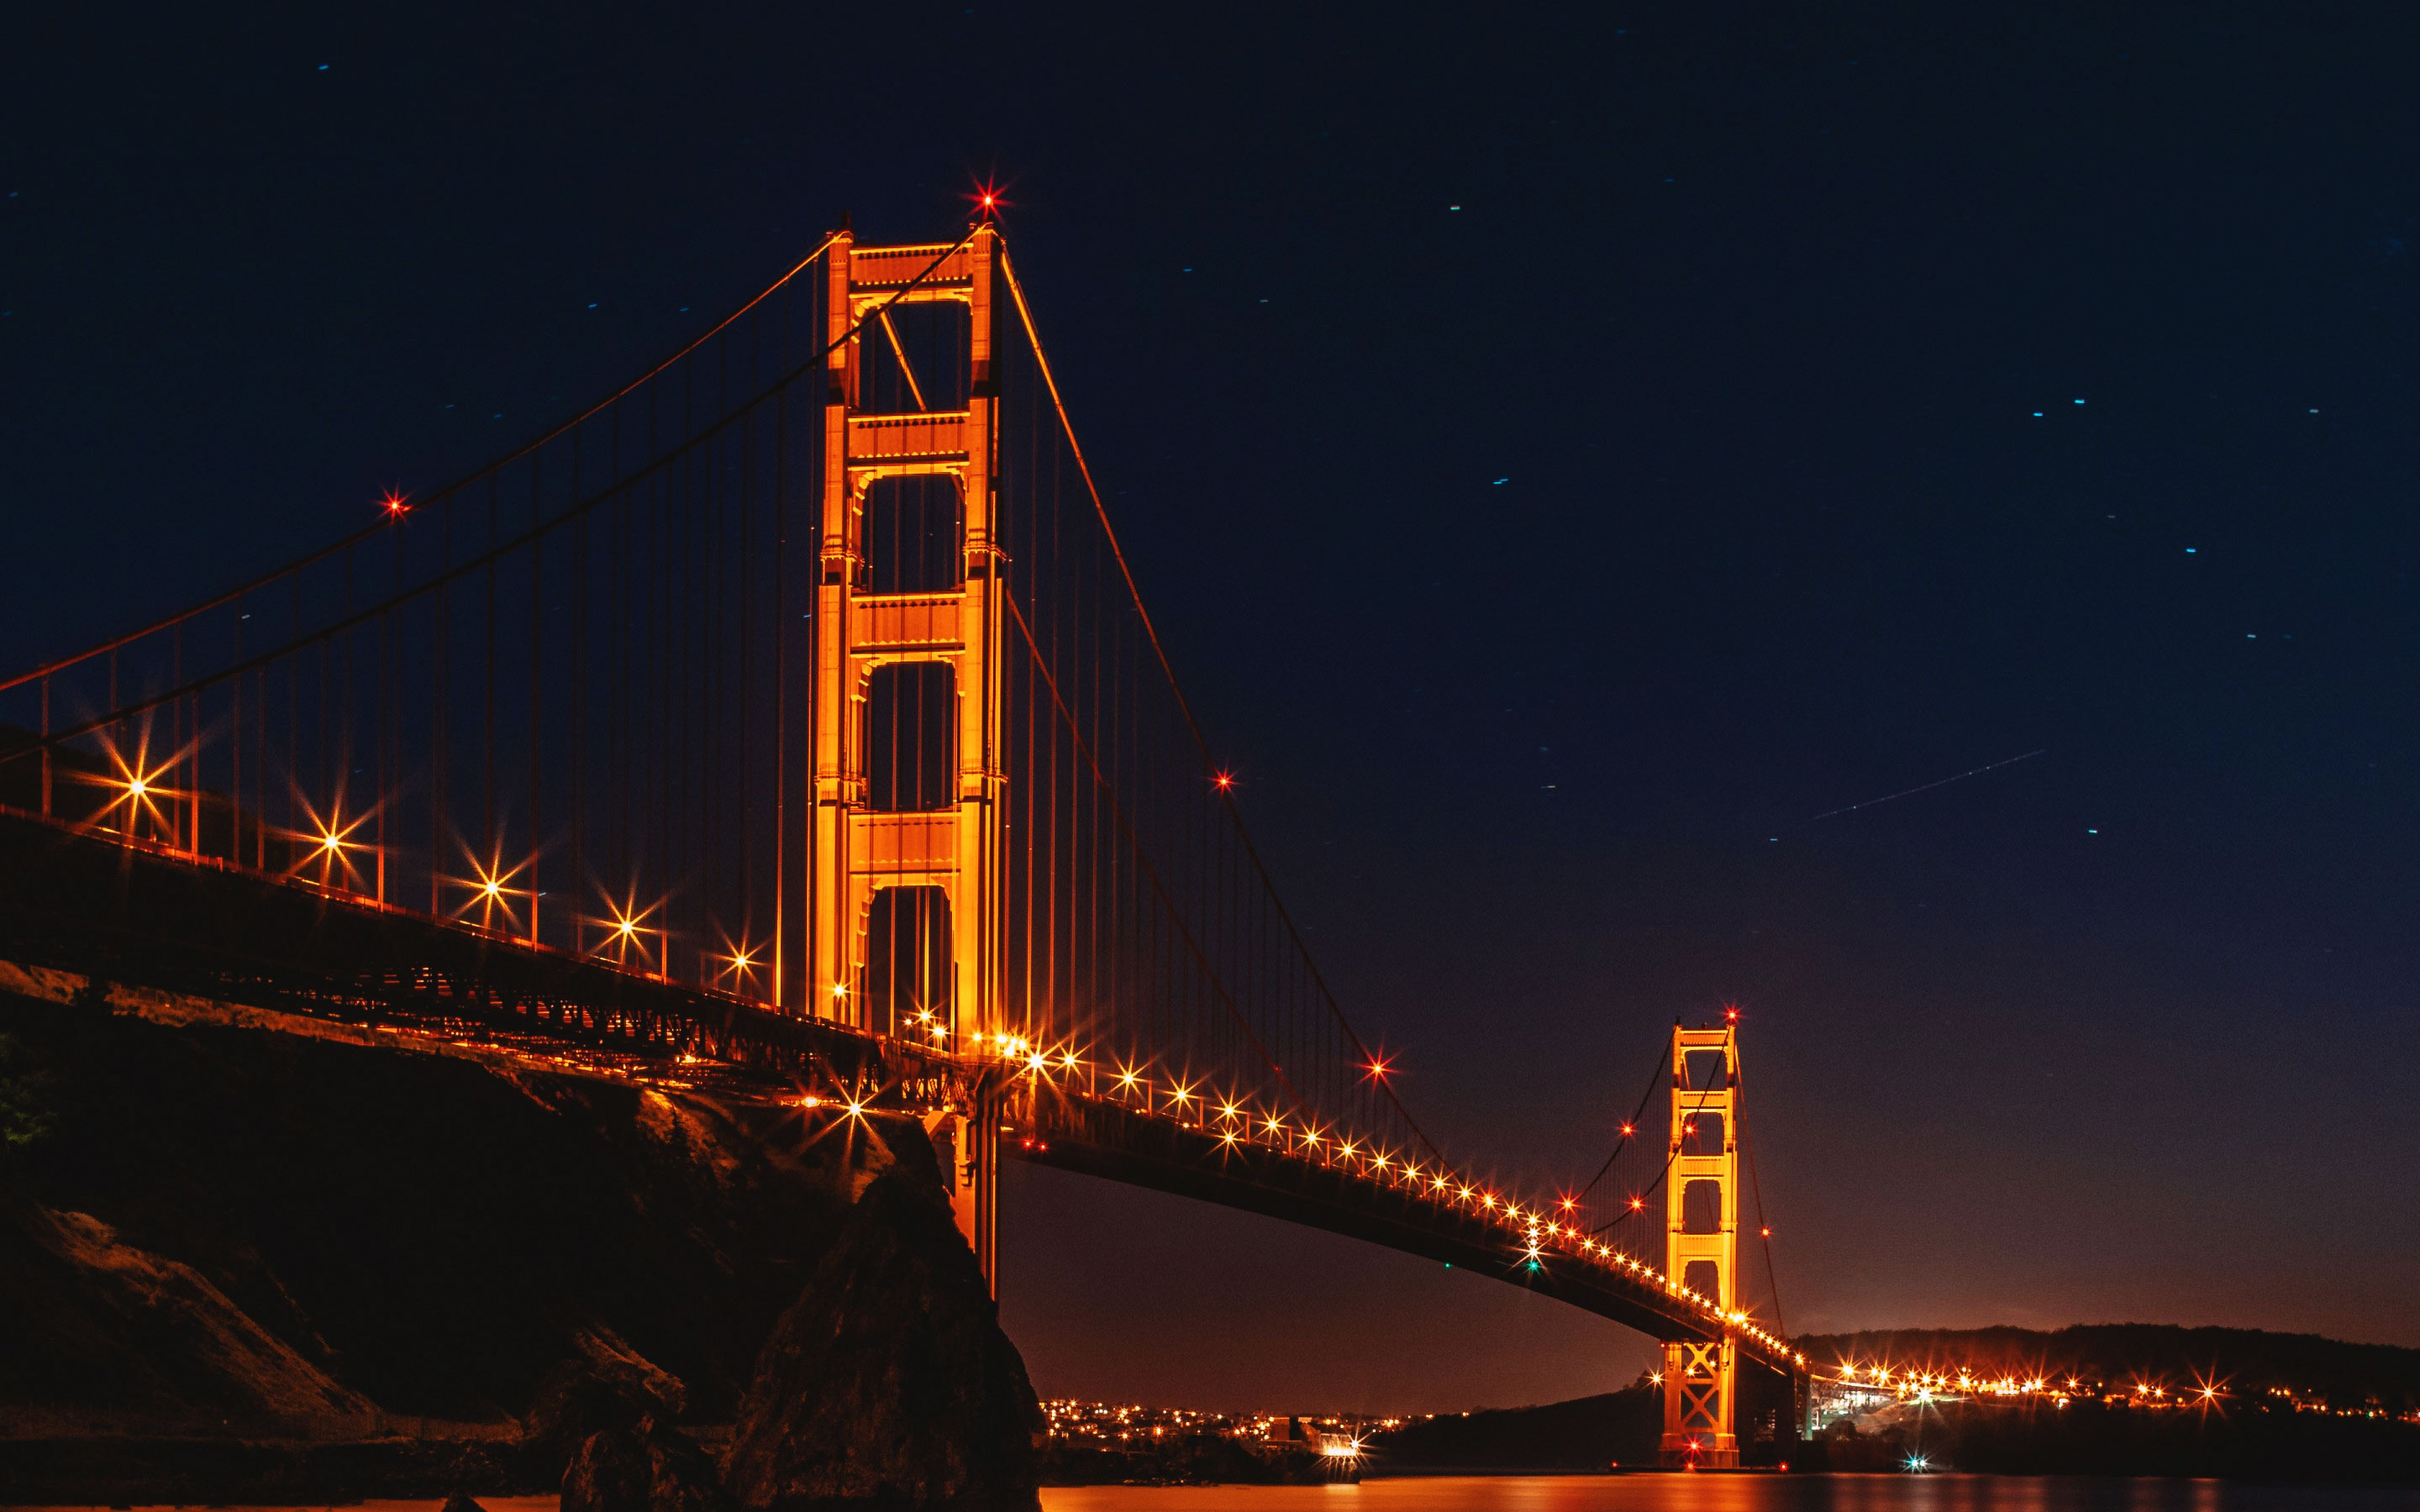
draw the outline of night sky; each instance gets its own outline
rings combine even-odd
[[[1291,902],[1356,1022],[1400,1054],[1406,1101],[1441,1141],[1550,1180],[1592,1169],[1675,1019],[1742,1004],[1748,1111],[1790,1329],[2132,1320],[2263,1326],[2420,1346],[2419,709],[2420,29],[2401,6],[1705,7],[1045,9],[985,5],[817,7],[203,12],[57,7],[18,17],[0,63],[0,656],[23,667],[267,568],[362,524],[384,489],[434,487],[619,384],[785,270],[847,209],[867,241],[950,238],[978,177],[1007,186],[1007,234],[1154,611]],[[1481,1277],[1228,1211],[1017,1167],[1008,1177],[1003,1315],[1044,1392],[1233,1406],[1429,1409],[1550,1399],[1624,1383],[1648,1356],[1637,1335]],[[1875,808],[1839,809],[2040,752]]]

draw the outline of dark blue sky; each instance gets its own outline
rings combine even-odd
[[[2420,1346],[2420,1029],[2415,1029],[2420,413],[2420,31],[2393,5],[1481,8],[1050,9],[985,6],[729,8],[54,13],[18,23],[0,77],[0,550],[19,570],[0,609],[7,663],[70,649],[353,529],[384,488],[438,485],[612,387],[781,273],[848,208],[871,241],[947,234],[978,175],[1010,186],[1009,237],[1176,663],[1234,769],[1265,849],[1352,1013],[1402,1052],[1412,1106],[1450,1144],[1584,1175],[1673,1017],[1744,1003],[1751,1112],[1792,1328],[2128,1319],[2265,1325]],[[1617,1383],[1645,1357],[1632,1335],[1493,1284],[1224,1212],[1025,1171],[1011,1181],[1005,1314],[1046,1391],[1370,1408],[1541,1399]],[[1869,810],[1812,816],[2036,749],[2041,756]]]

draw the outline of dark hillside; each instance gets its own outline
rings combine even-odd
[[[755,1504],[1032,1506],[1038,1406],[972,1255],[954,1225],[930,1146],[914,1119],[722,1105],[691,1093],[530,1068],[494,1050],[421,1041],[419,1051],[387,1047],[373,1031],[301,1022],[287,1033],[226,1024],[267,1014],[113,989],[66,991],[66,980],[0,963],[0,979],[51,998],[0,993],[0,1503],[287,1503],[599,1486],[642,1465],[719,1505],[713,1447],[738,1443]],[[852,1347],[836,1350],[824,1321],[839,1308]],[[853,1438],[808,1431],[845,1419]]]
[[[101,1009],[0,998],[0,1032],[14,1041],[14,1078],[39,1105],[45,1132],[14,1150],[0,1184],[0,1415],[63,1414],[144,1428],[365,1412],[496,1422],[526,1412],[547,1370],[576,1354],[633,1353],[686,1382],[691,1418],[728,1421],[768,1330],[822,1253],[875,1147],[870,1139],[809,1141],[798,1118],[724,1109],[612,1084],[239,1029],[162,1027]]]
[[[1662,1413],[1660,1390],[1643,1383],[1623,1390],[1542,1406],[1481,1411],[1415,1419],[1395,1431],[1374,1437],[1368,1447],[1373,1473],[1404,1469],[1509,1472],[1526,1470],[1599,1471],[1615,1464],[1653,1465],[1656,1458]]]

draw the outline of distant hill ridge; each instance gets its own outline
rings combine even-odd
[[[2165,1383],[2170,1404],[2194,1411],[2148,1411],[2081,1393],[2076,1400],[2055,1409],[2040,1397],[2005,1399],[1957,1395],[1915,1415],[1829,1425],[1816,1443],[1749,1443],[1760,1415],[1743,1416],[1743,1448],[1785,1457],[1801,1470],[1894,1470],[1919,1446],[1939,1468],[2023,1474],[2189,1475],[2252,1479],[2408,1483],[2420,1477],[2420,1350],[2350,1343],[2308,1335],[2150,1324],[2080,1325],[2050,1332],[2012,1328],[1905,1329],[1801,1336],[1797,1341],[1823,1376],[1844,1361],[1896,1369],[1972,1370],[1986,1378],[2071,1376],[2122,1392],[2135,1384]],[[1372,1471],[1451,1470],[1477,1473],[1653,1465],[1661,1428],[1661,1389],[1643,1379],[1622,1391],[1546,1405],[1417,1417],[1368,1444]],[[2213,1404],[2178,1404],[2178,1393],[2207,1380],[2225,1395]]]
[[[2049,1332],[2010,1327],[1879,1330],[1801,1335],[1794,1342],[1824,1374],[1845,1362],[1867,1367],[1878,1363],[1900,1368],[1970,1370],[1985,1375],[2066,1377],[2115,1384],[2141,1381],[2173,1390],[2206,1381],[2237,1396],[2275,1387],[2349,1406],[2368,1402],[2403,1412],[2420,1408],[2420,1349],[2341,1341],[2314,1335],[2230,1328],[2120,1323],[2075,1325]]]

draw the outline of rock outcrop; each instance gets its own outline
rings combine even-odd
[[[131,1243],[98,1217],[34,1203],[0,1187],[0,1402],[18,1403],[28,1427],[50,1421],[116,1424],[133,1422],[191,1431],[268,1432],[332,1420],[372,1424],[378,1409],[262,1326],[195,1268]]]
[[[796,1110],[743,1108],[593,1079],[225,1026],[148,1024],[101,1005],[0,995],[0,1026],[43,1090],[43,1134],[0,1158],[0,1500],[157,1500],[206,1488],[205,1501],[562,1489],[565,1512],[1032,1511],[1041,1411],[950,1209],[925,1133],[903,1117],[818,1123]],[[731,1423],[739,1415],[723,1472],[682,1426]]]
[[[1044,1422],[1020,1356],[998,1326],[996,1305],[943,1198],[928,1147],[901,1139],[896,1165],[869,1183],[808,1286],[776,1324],[742,1405],[723,1478],[736,1502],[752,1512],[1030,1512],[1038,1505],[1035,1443]]]
[[[556,1432],[630,1426],[638,1413],[729,1423],[772,1323],[796,1297],[849,1212],[866,1142],[819,1139],[796,1111],[735,1107],[597,1080],[232,1027],[161,1026],[95,1007],[0,996],[0,1026],[42,1085],[49,1134],[0,1161],[0,1442],[53,1433],[167,1436],[307,1430],[321,1440],[381,1417],[413,1439],[472,1427],[491,1434],[540,1417]]]
[[[0,1032],[16,1037],[20,1073],[41,1077],[43,1132],[0,1158],[0,1502],[334,1502],[379,1496],[562,1490],[566,1512],[713,1512],[723,1507],[1032,1512],[1039,1408],[947,1205],[929,1144],[912,1119],[840,1122],[543,1071],[211,1024],[157,1025],[93,1005],[0,994]],[[726,1494],[688,1425],[726,1425],[737,1414]]]
[[[645,1423],[676,1421],[688,1404],[686,1385],[644,1358],[612,1332],[598,1325],[577,1330],[572,1337],[580,1352],[555,1365],[540,1381],[535,1400],[524,1422],[524,1445],[538,1463],[550,1467],[567,1467],[583,1443],[597,1434],[631,1431]]]
[[[690,1441],[649,1418],[628,1429],[612,1429],[594,1434],[579,1446],[566,1468],[560,1490],[560,1512],[727,1512],[729,1505],[713,1461]]]

